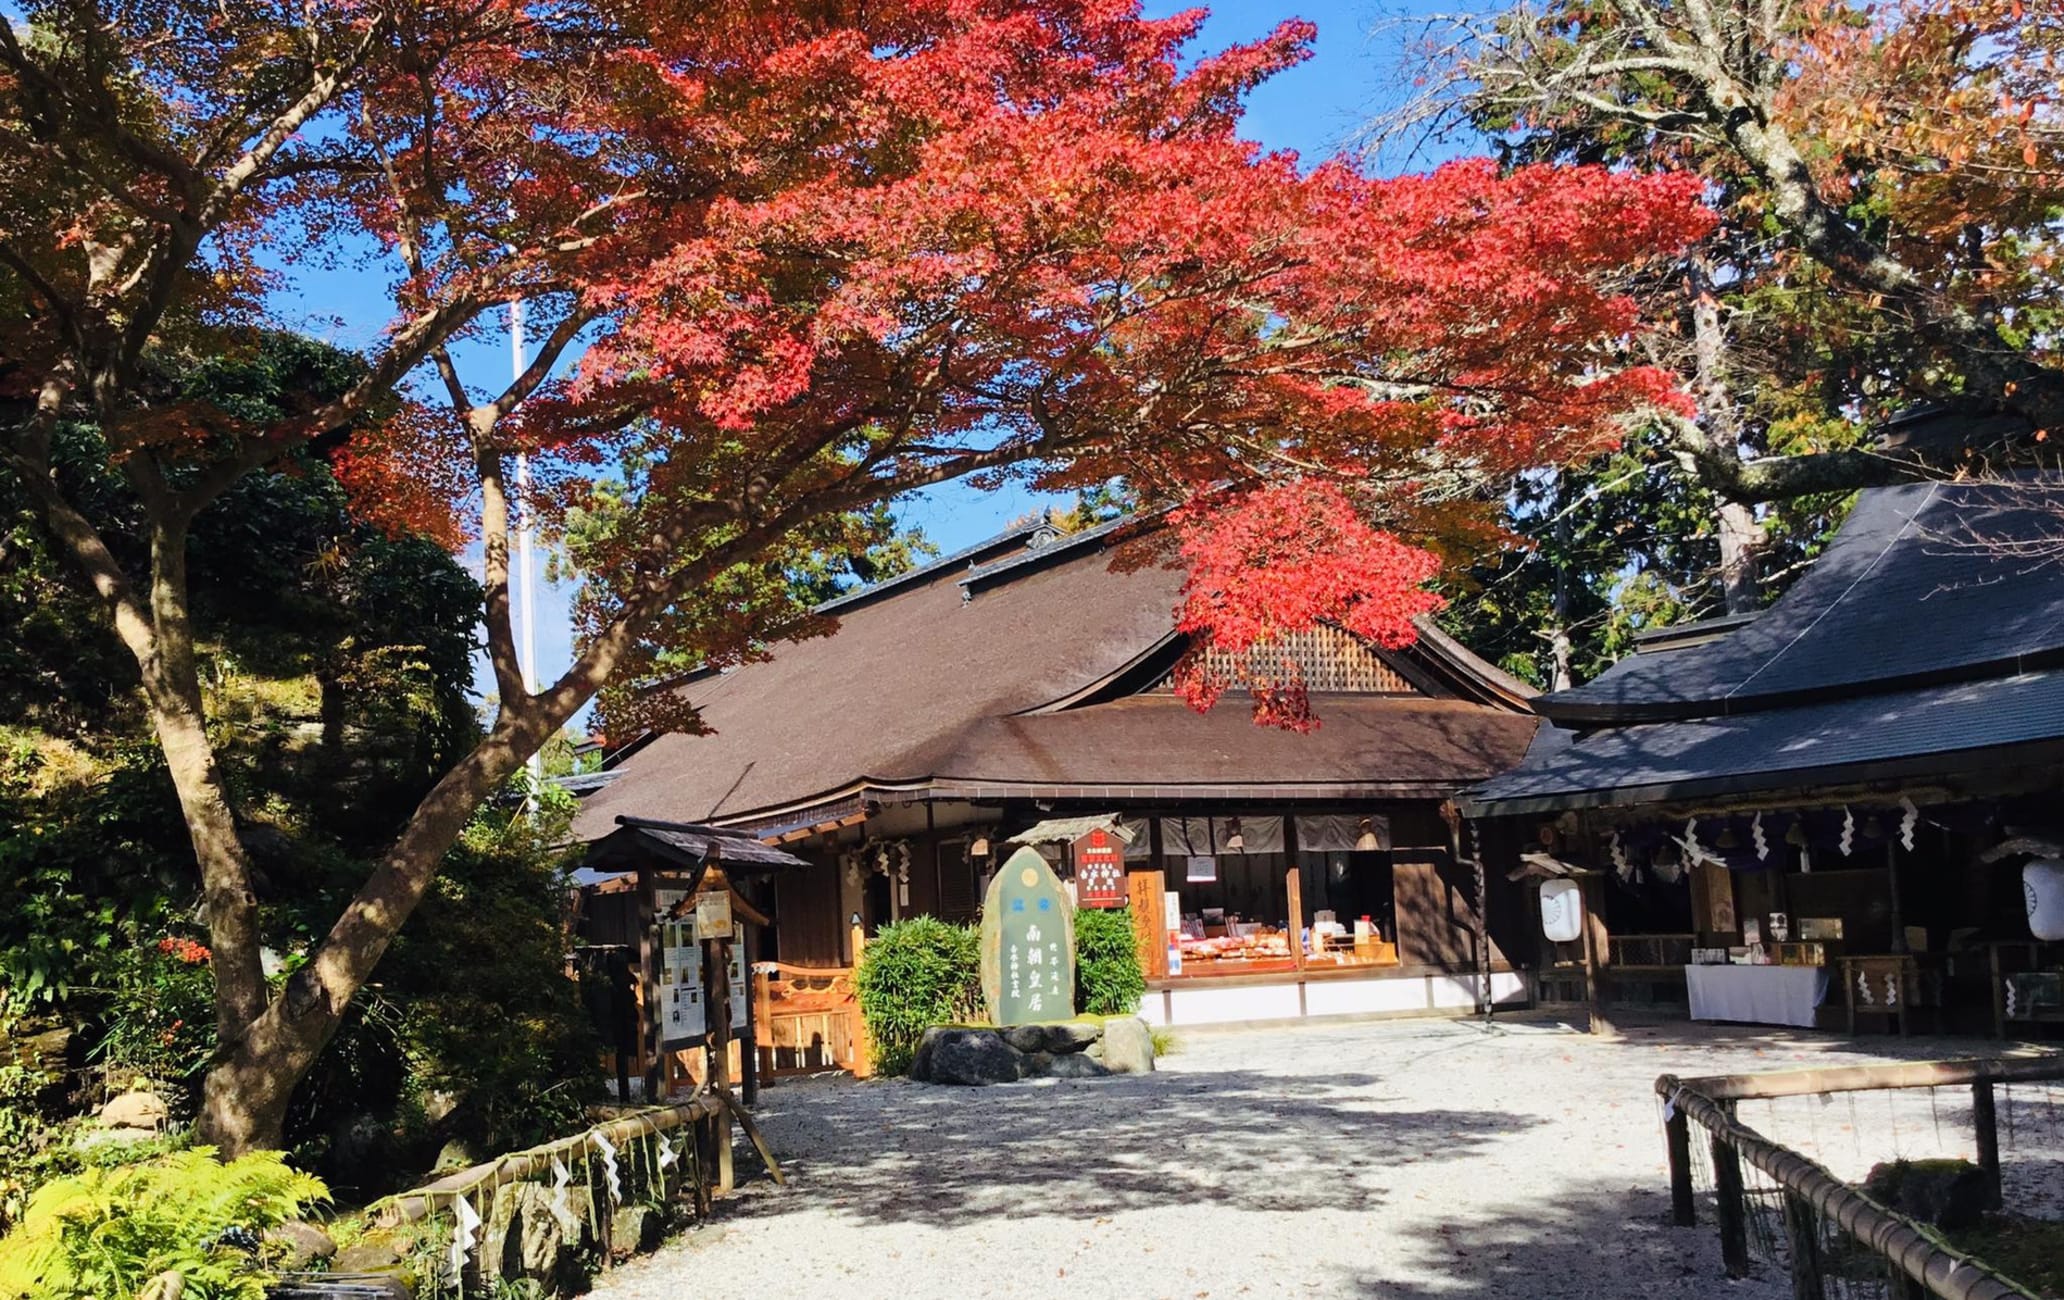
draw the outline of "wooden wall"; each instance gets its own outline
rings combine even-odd
[[[845,924],[840,912],[839,870],[835,862],[812,853],[809,867],[775,875],[775,959],[790,965],[835,967],[843,964]]]

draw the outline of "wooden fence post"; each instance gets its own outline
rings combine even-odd
[[[1727,1276],[1738,1279],[1746,1276],[1749,1270],[1746,1205],[1739,1152],[1716,1132],[1711,1139],[1711,1152],[1715,1175],[1718,1219],[1724,1268]]]
[[[1823,1275],[1819,1236],[1812,1207],[1796,1193],[1787,1190],[1784,1196],[1784,1216],[1789,1248],[1793,1300],[1825,1300],[1826,1293]]]
[[[2003,1205],[2003,1199],[1994,1087],[1990,1080],[1980,1079],[1972,1084],[1974,1125],[1977,1151],[1977,1162],[1987,1179],[1989,1208],[1998,1209]]]
[[[1673,1222],[1679,1227],[1691,1227],[1696,1225],[1695,1198],[1690,1152],[1689,1117],[1673,1105],[1671,1114],[1665,1125],[1670,1175]]]

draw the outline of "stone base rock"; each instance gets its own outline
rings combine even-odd
[[[1105,1022],[1098,1058],[1109,1072],[1121,1074],[1154,1072],[1155,1058],[1151,1032],[1145,1022],[1137,1017],[1119,1017]]]
[[[661,1212],[651,1207],[642,1205],[627,1205],[617,1209],[611,1220],[612,1252],[619,1256],[640,1254],[656,1249],[665,1236],[666,1224]]]
[[[969,1085],[1005,1083],[1025,1078],[1098,1078],[1114,1073],[1149,1073],[1154,1067],[1151,1035],[1143,1021],[1133,1017],[1107,1021],[1079,1020],[1014,1026],[1002,1029],[934,1027],[926,1031],[913,1057],[911,1077],[918,1082]]]
[[[339,1250],[332,1261],[332,1271],[341,1274],[370,1274],[386,1272],[401,1267],[405,1257],[405,1249],[391,1235],[375,1232]]]
[[[936,1027],[926,1031],[913,1063],[913,1077],[925,1082],[976,1086],[1014,1082],[1025,1076],[1025,1055],[1010,1045],[1000,1031],[989,1029],[953,1029]]]
[[[1042,1054],[1045,1064],[1037,1073],[1041,1077],[1064,1078],[1097,1078],[1106,1077],[1112,1073],[1106,1066],[1082,1053],[1067,1053],[1058,1055]]]

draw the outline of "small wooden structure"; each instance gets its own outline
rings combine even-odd
[[[647,1100],[667,1098],[689,1089],[725,1090],[740,1081],[747,1105],[755,1101],[759,1056],[746,980],[756,933],[769,925],[769,917],[752,898],[751,884],[775,872],[804,866],[801,860],[750,835],[691,824],[625,818],[614,832],[594,842],[586,853],[576,929],[589,946],[634,951],[633,1033],[614,1025],[609,1036],[620,1044],[616,1069],[621,1080],[635,1071]],[[728,1164],[728,1143],[716,1157]]]
[[[2064,851],[2064,818],[2055,795],[2064,778],[2064,566],[2027,564],[2025,544],[2050,535],[2064,500],[2064,475],[2033,475],[2004,483],[1912,484],[1866,492],[1812,570],[1766,612],[1658,632],[1596,681],[1532,701],[1549,724],[1524,762],[1457,799],[1474,824],[1508,830],[1487,843],[1535,847],[1586,872],[1587,951],[1537,935],[1542,1004],[1689,1012],[1699,1018],[1907,1033],[1916,1024],[1935,1031],[2009,1034],[2064,1021],[2064,944],[2034,941],[2023,901],[2023,865]],[[1805,979],[1755,968],[1812,967]]]

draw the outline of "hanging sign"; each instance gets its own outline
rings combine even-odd
[[[1072,842],[1071,851],[1075,873],[1077,905],[1091,908],[1116,908],[1125,906],[1127,902],[1123,847],[1115,834],[1104,828],[1098,828]]]
[[[1191,855],[1187,858],[1185,879],[1189,882],[1215,882],[1218,878],[1216,858],[1211,855]]]
[[[728,889],[709,889],[697,895],[695,902],[695,924],[698,938],[705,941],[733,938],[734,929],[730,895]]]
[[[985,897],[980,934],[981,977],[984,996],[993,1023],[1002,1026],[1065,1019],[1074,1015],[1074,950],[1071,905],[1059,880],[1037,850],[1020,847],[994,876]]]

